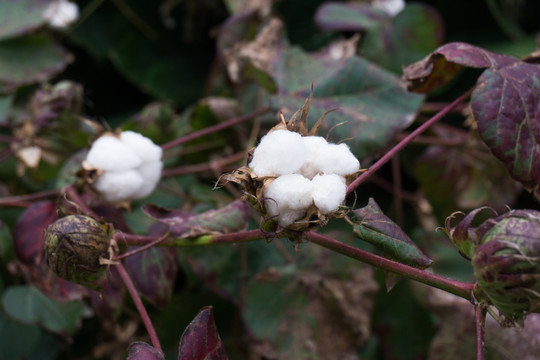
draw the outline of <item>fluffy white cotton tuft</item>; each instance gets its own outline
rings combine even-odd
[[[302,140],[306,149],[307,154],[304,162],[302,166],[299,171],[299,173],[308,178],[311,179],[321,171],[320,167],[320,163],[321,153],[325,151],[323,150],[328,147],[328,143],[323,137],[317,136],[307,136],[302,138]]]
[[[395,16],[402,11],[405,7],[405,1],[403,0],[375,0],[372,4],[373,7],[381,10],[385,12],[389,15],[393,17]]]
[[[94,185],[95,189],[106,199],[109,201],[114,202],[125,200],[133,197],[134,194],[138,192],[144,180],[136,170],[128,170],[127,171],[115,172],[106,172],[99,176]]]
[[[162,149],[151,141],[151,140],[138,133],[131,131],[123,131],[120,136],[120,141],[125,145],[131,149],[143,162],[158,161],[162,158]]]
[[[347,186],[343,177],[335,174],[329,175],[316,175],[312,181],[312,195],[315,206],[320,210],[322,214],[328,214],[336,211],[345,199]]]
[[[95,169],[103,171],[94,184],[94,188],[108,201],[115,202],[142,198],[150,194],[155,188],[161,177],[162,165],[162,149],[147,138],[137,133],[130,131],[121,133],[120,138],[110,135],[103,136],[96,140],[89,151],[85,162]]]
[[[290,174],[280,176],[267,186],[264,193],[266,208],[270,216],[277,216],[277,220],[281,227],[285,227],[304,216],[307,209],[313,202],[312,197],[312,185],[310,180],[298,174]]]
[[[139,156],[135,154],[117,138],[113,136],[102,136],[95,141],[87,155],[86,161],[95,168],[107,171],[122,171],[131,169],[139,166],[142,162]]]
[[[77,19],[79,15],[79,9],[77,4],[63,0],[56,0],[58,1],[51,2],[44,12],[42,17],[48,22],[50,26],[57,28],[64,28],[66,27]]]
[[[357,158],[353,155],[348,146],[344,143],[340,144],[328,144],[328,146],[318,152],[318,162],[319,172],[325,174],[337,174],[342,176],[352,174],[359,170],[360,164]]]
[[[254,151],[253,158],[249,165],[255,175],[262,177],[265,176],[278,176],[297,172],[302,166],[306,157],[307,152],[300,134],[286,130],[277,130],[268,134],[261,139],[260,143]]]

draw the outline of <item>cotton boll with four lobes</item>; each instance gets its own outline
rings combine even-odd
[[[310,180],[298,174],[288,174],[277,178],[267,186],[264,192],[266,210],[270,216],[277,216],[277,220],[280,226],[285,227],[304,216],[307,209],[312,203],[312,184]]]
[[[360,169],[360,164],[357,158],[352,153],[346,144],[342,143],[343,144],[328,144],[324,149],[320,149],[318,153],[319,157],[317,163],[321,173],[326,174],[335,174],[344,176],[352,174],[356,172]]]
[[[336,211],[345,199],[347,186],[343,177],[335,174],[331,174],[329,175],[316,175],[312,181],[312,195],[315,206],[325,215]]]
[[[321,171],[319,165],[321,153],[329,145],[327,141],[323,137],[317,136],[304,136],[302,140],[306,149],[307,154],[304,162],[302,166],[298,172],[307,178],[311,179]]]
[[[129,147],[124,144],[117,138],[113,136],[102,136],[94,142],[86,157],[86,162],[94,168],[106,171],[122,171],[135,168],[141,165],[142,161],[137,155],[133,153]]]
[[[148,162],[160,160],[162,156],[162,151],[161,147],[156,145],[149,139],[138,133],[131,131],[125,131],[120,134],[120,141],[125,145],[132,150],[132,152],[136,155],[141,159],[143,163]]]
[[[144,181],[143,179],[136,170],[128,170],[124,171],[107,171],[98,177],[95,183],[93,184],[95,189],[107,200],[113,202],[121,201],[132,198],[139,190]]]
[[[260,177],[267,176],[278,176],[297,172],[302,166],[307,155],[307,151],[300,134],[286,130],[275,130],[263,137],[254,152],[252,161],[248,164],[255,175]]]

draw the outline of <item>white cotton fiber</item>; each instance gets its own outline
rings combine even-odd
[[[306,150],[301,136],[297,133],[286,130],[276,130],[268,134],[261,139],[260,143],[254,151],[253,158],[249,165],[255,175],[260,177],[265,176],[278,176],[297,172],[302,166],[306,157]]]
[[[160,160],[162,155],[162,151],[161,147],[156,145],[149,139],[138,133],[131,131],[123,131],[120,136],[120,141],[125,145],[132,150],[132,152],[140,158],[144,162],[148,162],[153,161]]]
[[[120,201],[132,198],[137,192],[143,183],[143,178],[134,170],[128,170],[119,172],[109,171],[104,173],[100,176],[98,178],[94,184],[95,189],[99,192],[109,201],[113,202]]]
[[[106,171],[122,171],[131,169],[139,166],[142,162],[140,158],[135,154],[124,144],[120,140],[113,136],[102,136],[94,142],[86,157],[86,161],[94,168]]]
[[[307,136],[302,138],[302,140],[306,149],[307,154],[304,162],[302,166],[298,172],[307,178],[311,179],[321,171],[319,164],[320,153],[328,146],[328,142],[323,137],[317,136]]]
[[[317,163],[320,173],[327,174],[348,175],[354,173],[360,169],[360,164],[357,158],[352,153],[346,144],[342,143],[343,144],[329,144],[322,150],[318,152],[318,158]]]
[[[163,165],[161,161],[154,161],[152,162],[146,163],[139,166],[136,170],[144,180],[133,198],[136,199],[145,197],[149,195],[154,189],[159,181],[161,177],[161,173]]]
[[[335,174],[329,175],[316,175],[312,181],[312,195],[315,206],[320,210],[322,214],[328,214],[337,210],[344,200],[345,199],[347,186],[343,177]]]
[[[298,174],[289,174],[278,177],[266,187],[264,194],[266,208],[270,216],[277,216],[278,222],[282,227],[288,226],[293,222],[303,217],[307,209],[312,203],[312,185],[310,180]]]

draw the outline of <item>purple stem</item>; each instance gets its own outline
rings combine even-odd
[[[146,328],[152,343],[153,347],[163,353],[160,343],[152,323],[148,314],[136,289],[129,275],[122,264],[118,263],[116,267],[133,300],[137,309]]]
[[[29,206],[33,200],[38,200],[51,197],[60,195],[62,189],[54,189],[50,190],[47,190],[30,194],[23,195],[17,196],[12,196],[0,198],[0,206]]]
[[[444,108],[439,112],[408,135],[376,162],[366,171],[360,175],[357,179],[350,184],[347,189],[347,193],[351,192],[368,178],[371,174],[375,172],[385,164],[407,145],[417,136],[425,131],[463,101],[465,99],[469,96],[471,90],[469,90]]]
[[[484,327],[485,317],[485,311],[480,304],[475,304],[475,322],[476,328],[477,350],[477,360],[484,360],[484,335],[485,331]]]
[[[473,284],[465,283],[450,279],[413,267],[387,259],[383,257],[364,251],[349,245],[314,232],[310,232],[305,235],[309,241],[346,256],[350,257],[370,265],[420,282],[449,292],[466,299],[470,301],[472,297]]]
[[[249,114],[239,117],[230,119],[222,123],[212,126],[206,128],[192,133],[183,137],[174,140],[161,146],[162,150],[167,150],[176,146],[180,145],[198,138],[218,131],[235,125],[249,120],[270,111],[272,107],[267,107]]]

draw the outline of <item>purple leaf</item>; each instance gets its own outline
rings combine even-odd
[[[127,360],[165,360],[165,358],[161,352],[152,346],[146,343],[142,342],[134,342],[129,345],[128,349],[128,353]]]
[[[187,327],[182,335],[180,340],[178,360],[224,360],[228,359],[222,342],[219,335],[214,319],[212,307],[204,307]]]
[[[157,307],[161,308],[168,304],[173,292],[179,265],[176,252],[172,248],[158,247],[152,247],[143,251],[128,257],[125,261],[126,269],[130,274],[140,294]]]
[[[146,215],[160,222],[169,226],[172,234],[179,238],[197,237],[203,235],[221,233],[228,233],[238,231],[244,229],[247,224],[250,208],[246,201],[238,200],[231,203],[225,207],[217,210],[211,210],[201,214],[191,214],[175,210],[169,210],[153,205],[147,205],[142,209]]]
[[[123,305],[126,288],[115,266],[111,266],[107,274],[106,280],[102,286],[101,292],[94,291],[90,291],[90,298],[92,307],[97,315],[103,318],[115,318],[120,314],[120,310]]]
[[[55,204],[49,200],[35,203],[28,207],[18,220],[15,226],[13,237],[15,253],[21,262],[26,265],[38,264],[41,260],[43,251],[43,231],[47,226],[57,220],[57,216]]]

